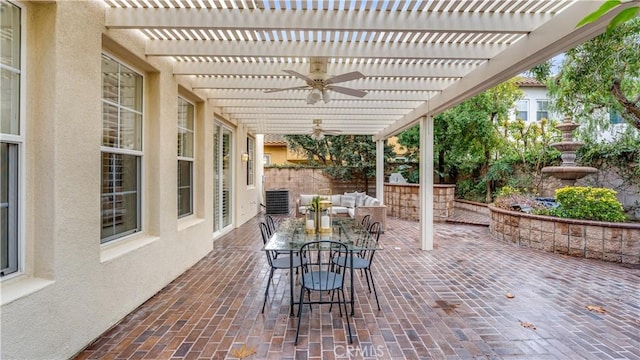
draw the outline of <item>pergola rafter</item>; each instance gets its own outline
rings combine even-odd
[[[308,133],[312,125],[311,119],[336,120],[335,126],[344,133],[365,133],[382,140],[416,123],[424,116],[434,115],[539,63],[603,31],[606,19],[578,29],[574,26],[582,17],[599,7],[603,1],[553,0],[461,0],[320,1],[236,0],[104,0],[107,5],[106,24],[109,29],[139,30],[147,39],[145,56],[170,58],[174,64],[174,74],[193,91],[205,95],[217,111],[255,134],[264,133],[284,134]],[[265,93],[270,89],[304,87],[306,82],[283,69],[308,76],[313,57],[326,60],[326,78],[359,70],[366,77],[337,85],[368,92],[362,98],[331,92],[329,104],[320,101],[312,106],[305,101],[310,89]]]

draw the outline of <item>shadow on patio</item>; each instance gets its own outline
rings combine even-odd
[[[354,341],[349,346],[338,312],[315,311],[304,314],[299,345],[294,347],[296,319],[288,316],[288,271],[276,271],[265,314],[260,313],[269,270],[257,226],[262,217],[257,218],[217,240],[211,253],[89,346],[78,358],[143,358],[147,359],[176,358],[232,359],[247,355],[246,359],[331,359],[335,358],[424,359],[465,359],[486,358],[567,359],[640,358],[640,270],[625,268],[616,264],[546,253],[499,242],[493,239],[486,227],[454,224],[435,224],[434,251],[419,250],[419,223],[389,219],[387,231],[381,235],[382,251],[377,252],[373,270],[383,311],[377,312],[373,295],[367,292],[365,277],[356,280],[356,307]],[[508,291],[516,297],[506,298]]]

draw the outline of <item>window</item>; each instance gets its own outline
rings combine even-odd
[[[625,123],[625,121],[620,112],[614,109],[610,109],[609,116],[610,124],[614,125],[617,124]]]
[[[21,120],[21,86],[22,78],[21,39],[22,24],[21,19],[21,8],[4,0],[0,4],[0,22],[2,26],[2,37],[0,37],[0,68],[2,81],[0,83],[0,178],[0,277],[19,271],[19,242],[20,237],[19,226],[22,221],[19,217],[19,186],[20,182],[19,173],[21,168],[20,159],[20,154],[24,146],[24,140],[21,128],[24,124]]]
[[[529,100],[518,100],[516,104],[516,119],[525,120],[523,121],[528,121],[529,104]]]
[[[271,165],[271,154],[264,154],[263,158],[263,162],[264,166],[268,166]]]
[[[537,105],[536,120],[539,121],[543,119],[549,119],[549,100],[537,100]]]
[[[102,55],[102,85],[103,93],[102,97],[103,119],[102,162],[101,217],[102,222],[101,243],[103,243],[140,231],[141,217],[141,191],[142,127],[143,80],[142,76],[109,56]]]
[[[251,138],[247,138],[247,148],[246,150],[248,155],[247,164],[246,162],[247,170],[247,185],[249,186],[253,186],[254,184],[254,147],[255,147],[254,143],[254,139]]]
[[[177,141],[178,166],[177,173],[177,210],[179,218],[193,214],[193,174],[194,152],[194,105],[182,98],[178,96]]]

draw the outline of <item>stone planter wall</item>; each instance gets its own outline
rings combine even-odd
[[[385,205],[387,206],[387,215],[405,220],[414,221],[419,221],[420,217],[419,198],[419,184],[395,184],[385,183],[384,186]],[[433,208],[434,221],[442,222],[452,215],[454,210],[455,185],[442,185],[436,184],[433,189],[434,193],[433,198],[434,203]]]
[[[481,203],[465,200],[460,199],[456,199],[454,205],[456,209],[459,209],[471,211],[483,214],[489,216],[490,214],[487,204]]]
[[[632,265],[640,265],[640,224],[630,223],[613,223],[560,218],[527,214],[489,206],[491,215],[490,232],[497,239],[548,252],[595,259]]]

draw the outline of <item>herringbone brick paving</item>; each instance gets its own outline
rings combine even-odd
[[[244,357],[250,359],[640,359],[640,270],[590,259],[574,258],[519,247],[494,240],[486,227],[454,224],[435,224],[434,251],[419,250],[419,224],[390,218],[387,230],[381,237],[382,250],[377,252],[373,267],[382,309],[378,313],[373,295],[367,292],[364,278],[356,280],[356,313],[351,323],[355,331],[353,344],[348,344],[343,321],[335,310],[329,314],[328,307],[304,309],[299,346],[293,346],[297,318],[289,318],[288,271],[276,271],[265,313],[260,313],[268,271],[257,224],[262,219],[258,217],[214,242],[215,250],[124,319],[78,355],[77,359],[230,359]],[[588,305],[600,306],[605,312],[589,311]],[[506,298],[508,291],[516,297]]]

